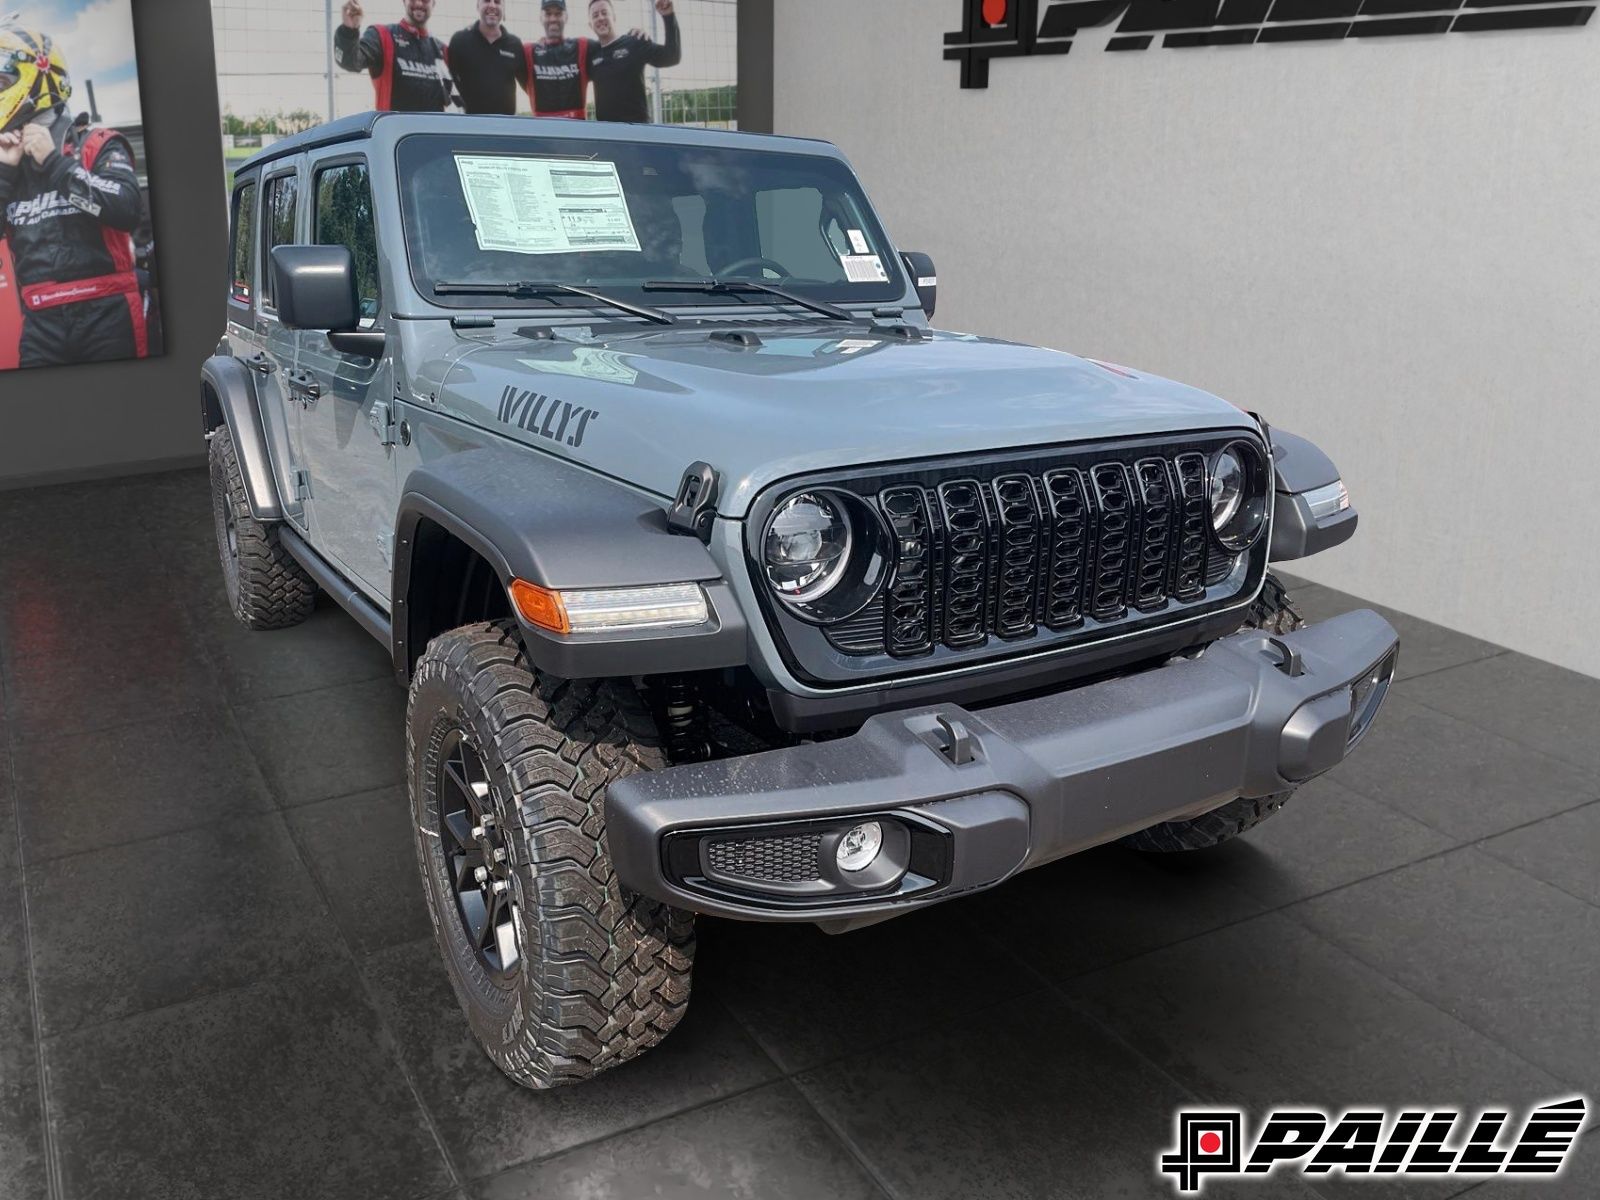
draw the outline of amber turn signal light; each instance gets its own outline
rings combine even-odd
[[[569,618],[560,593],[539,586],[519,579],[512,579],[509,590],[511,599],[519,615],[531,625],[562,635],[568,634],[571,629]]]

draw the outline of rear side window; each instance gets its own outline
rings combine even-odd
[[[254,263],[252,253],[257,241],[254,235],[257,185],[252,181],[237,189],[234,195],[232,222],[230,301],[248,306],[253,300]]]
[[[292,175],[283,175],[267,181],[263,212],[264,244],[261,292],[264,303],[272,304],[272,278],[270,254],[272,247],[295,243],[295,220],[298,179]]]
[[[379,313],[380,293],[374,214],[367,169],[364,163],[346,163],[322,169],[315,177],[316,204],[313,239],[316,244],[348,246],[352,253],[362,317],[371,319]]]

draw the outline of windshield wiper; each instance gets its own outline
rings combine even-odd
[[[815,300],[774,285],[749,280],[703,278],[676,280],[657,280],[645,282],[642,286],[646,291],[675,291],[736,294],[741,293],[756,293],[769,295],[836,320],[853,321],[857,319],[851,312],[823,301]]]
[[[662,325],[677,324],[677,319],[662,310],[632,303],[595,291],[574,285],[550,281],[515,281],[502,283],[482,283],[438,282],[433,285],[433,293],[440,295],[500,295],[514,297],[535,297],[553,295],[572,295],[587,298],[616,309]]]

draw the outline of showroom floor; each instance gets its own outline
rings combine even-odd
[[[1080,1197],[1174,1195],[1155,1167],[1178,1106],[1213,1101],[1259,1113],[1270,1104],[1525,1106],[1582,1092],[1600,1099],[1600,682],[1404,616],[1401,681],[1361,752],[1248,838],[1201,856],[1155,860],[1108,847],[1032,873],[991,893],[847,936],[703,921],[691,1014],[659,1050],[588,1085],[539,1095],[508,1084],[469,1041],[433,946],[414,871],[402,782],[401,692],[379,647],[330,604],[295,631],[253,635],[232,623],[220,595],[204,473],[0,494],[0,1197],[305,1198],[318,1197]],[[1475,1197],[1600,1195],[1600,1136],[1589,1137],[1559,1182],[1476,1185]],[[1360,1183],[1321,1191],[1447,1196],[1471,1183]],[[1357,603],[1324,587],[1296,593],[1313,620]],[[1316,1195],[1284,1176],[1212,1195]]]

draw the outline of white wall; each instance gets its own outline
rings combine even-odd
[[[1584,29],[1232,47],[1103,53],[1107,29],[1084,31],[1068,56],[994,61],[989,90],[959,90],[957,64],[941,61],[943,33],[959,28],[960,0],[776,0],[774,87],[776,131],[833,139],[855,162],[899,245],[933,253],[941,276],[939,324],[1092,354],[1195,383],[1321,444],[1341,466],[1363,520],[1353,542],[1291,568],[1294,572],[1517,649],[1600,676],[1600,242],[1600,23]]]

